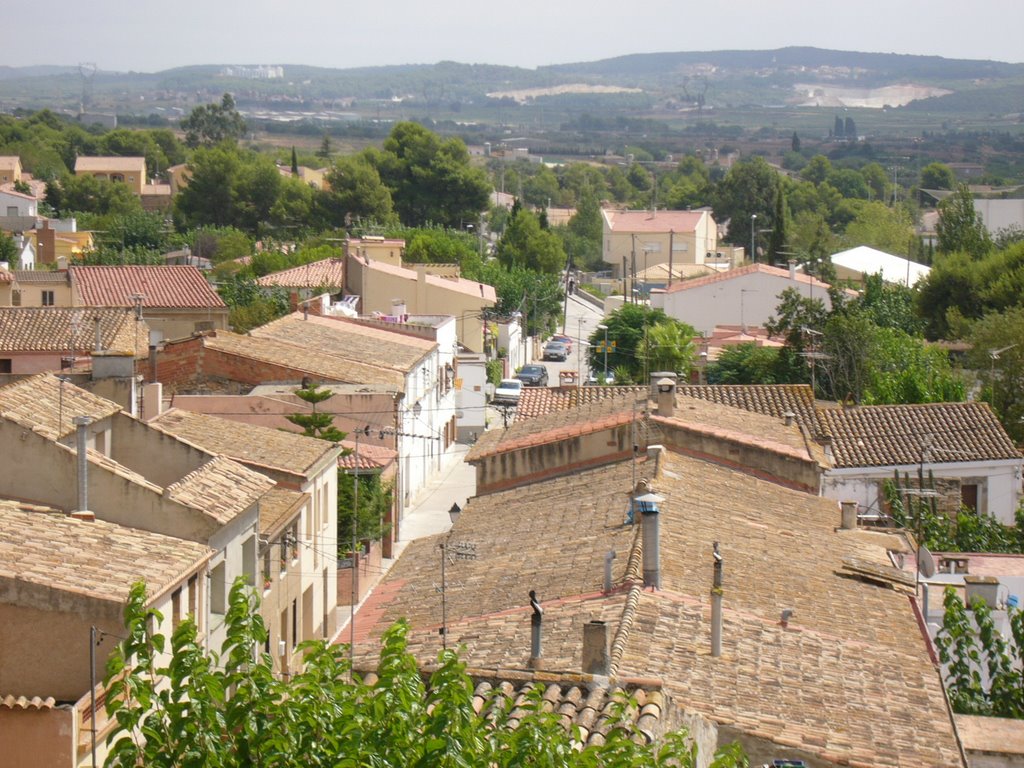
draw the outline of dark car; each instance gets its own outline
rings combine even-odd
[[[520,380],[527,386],[535,386],[544,387],[548,385],[548,373],[546,368],[541,365],[526,365],[517,373],[515,377]]]
[[[565,361],[569,354],[565,344],[558,341],[550,341],[544,345],[543,352],[543,359],[548,360]]]

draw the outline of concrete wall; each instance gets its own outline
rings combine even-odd
[[[820,486],[821,468],[813,459],[800,460],[794,457],[772,451],[766,448],[689,428],[687,425],[654,416],[654,420],[662,434],[661,442],[679,452],[738,469],[766,480],[816,495]]]
[[[204,465],[211,458],[209,454],[160,431],[147,426],[123,413],[118,413],[111,418],[112,428],[110,456],[113,460],[139,473],[155,484],[167,487]]]
[[[506,452],[472,462],[476,467],[476,493],[481,495],[520,486],[588,467],[619,461],[630,456],[632,452],[632,425],[628,423],[590,434],[570,438],[547,444]]]
[[[212,519],[163,497],[162,489],[132,481],[90,462],[89,469],[89,506],[99,519],[199,542],[207,542],[218,526]],[[17,447],[6,454],[4,472],[0,472],[0,496],[32,501],[66,510],[76,509],[77,503],[77,457],[74,451],[57,445],[38,434],[0,418],[0,444]]]
[[[690,325],[704,335],[709,335],[717,325],[744,325],[752,327],[763,327],[768,319],[776,315],[780,295],[786,288],[796,288],[802,296],[822,300],[826,308],[831,308],[830,298],[824,289],[782,276],[752,272],[730,279],[723,279],[697,287],[663,294],[664,310],[667,315]]]
[[[28,375],[48,371],[61,371],[62,354],[49,352],[6,352],[0,351],[0,360],[10,360],[10,372],[14,374]],[[84,356],[81,360],[88,360]]]
[[[208,330],[226,330],[228,326],[228,310],[225,306],[220,308],[213,307],[206,309],[196,309],[178,310],[166,308],[145,308],[144,318],[152,333],[151,338],[162,340],[176,340],[190,337],[195,333]]]
[[[459,356],[456,383],[456,410],[462,414],[457,420],[457,440],[462,441],[470,441],[483,434],[486,426],[486,408],[487,400],[486,385],[487,381],[485,356],[478,354],[468,354]]]
[[[925,464],[925,475],[932,471],[938,485],[943,481],[951,481],[951,487],[947,488],[945,508],[954,513],[959,505],[959,485],[967,483],[977,484],[979,511],[993,516],[1003,524],[1014,524],[1016,510],[1020,500],[1020,461],[973,462],[958,464]],[[893,479],[896,466],[885,467],[834,469],[826,472],[821,495],[838,500],[855,500],[863,507],[873,511],[881,508],[881,489],[884,482]],[[897,467],[901,475],[908,474],[913,484],[917,482],[919,464]]]
[[[709,213],[705,214],[694,232],[677,232],[671,237],[669,231],[636,233],[635,239],[630,232],[612,232],[604,221],[604,226],[602,254],[604,262],[610,265],[614,277],[622,277],[622,259],[626,258],[627,270],[631,269],[633,252],[636,257],[636,269],[638,273],[658,264],[668,264],[671,240],[673,265],[684,264],[704,264],[708,252],[715,253],[717,249],[717,230]]]
[[[6,768],[75,768],[78,764],[76,753],[78,737],[78,717],[74,707],[62,705],[51,709],[25,709],[0,707],[0,743],[3,747],[3,763]]]

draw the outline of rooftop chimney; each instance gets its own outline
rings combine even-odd
[[[534,590],[529,591],[530,605],[533,611],[531,618],[531,653],[528,666],[532,669],[540,669],[542,657],[541,635],[543,612],[542,608]]]
[[[582,670],[585,674],[605,676],[610,675],[611,661],[609,635],[609,625],[602,621],[595,620],[585,623],[583,629]]]
[[[721,656],[722,630],[723,621],[722,612],[722,596],[723,558],[719,551],[719,544],[716,540],[713,544],[713,586],[711,592],[711,656],[716,657]]]
[[[856,501],[844,501],[840,503],[841,509],[841,524],[840,528],[843,530],[851,530],[857,528],[857,508],[858,506]]]
[[[94,352],[101,352],[103,348],[102,343],[101,316],[98,314],[94,316],[95,331]]]
[[[88,503],[88,465],[87,452],[88,426],[93,422],[89,416],[75,416],[72,421],[76,428],[77,470],[78,487],[77,492],[77,508],[71,516],[81,519],[92,519],[92,514],[89,510]]]
[[[784,413],[784,422],[787,427],[793,425],[795,420],[795,413],[791,412],[792,411],[788,411]]]
[[[612,562],[616,557],[615,551],[611,550],[605,554],[604,561],[604,592],[609,593],[611,590],[613,585],[612,574]]]
[[[969,606],[977,599],[984,601],[990,609],[997,609],[998,595],[1000,583],[995,576],[964,575],[964,581],[966,590],[965,597],[965,603]]]
[[[657,415],[664,417],[672,417],[674,414],[674,410],[676,390],[676,383],[671,379],[666,377],[657,380]]]
[[[642,520],[643,574],[644,587],[660,588],[660,543],[659,510],[658,505],[664,498],[650,491],[634,498],[634,505],[641,512]],[[643,481],[637,485],[637,492],[647,488],[647,483]]]
[[[678,381],[678,376],[675,372],[669,371],[656,371],[650,373],[650,378],[649,383],[651,388],[650,393],[651,398],[657,398],[661,381],[666,378],[670,379],[674,383]]]

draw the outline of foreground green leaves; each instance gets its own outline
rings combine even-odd
[[[456,652],[442,651],[436,669],[425,682],[406,646],[407,625],[399,622],[383,636],[376,680],[370,684],[351,674],[346,647],[317,642],[303,645],[305,670],[284,680],[274,675],[270,656],[262,651],[267,633],[250,590],[239,581],[232,589],[227,617],[228,634],[218,659],[210,657],[203,649],[192,620],[184,620],[174,632],[167,655],[164,637],[152,630],[163,618],[147,608],[144,584],[134,586],[126,610],[126,636],[107,664],[107,711],[118,723],[108,742],[111,747],[107,767],[190,768],[292,768],[392,766],[419,768],[488,766],[599,767],[696,766],[696,750],[681,732],[670,734],[657,745],[645,745],[631,726],[634,702],[624,697],[616,702],[616,720],[603,745],[579,749],[578,732],[565,729],[560,716],[544,703],[542,687],[531,690],[524,699],[495,694],[478,713],[473,704],[473,684]],[[718,754],[711,768],[734,768],[748,763],[734,744]]]

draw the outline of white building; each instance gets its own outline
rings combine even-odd
[[[885,282],[910,286],[914,285],[930,273],[930,267],[925,265],[866,246],[858,247],[837,253],[830,257],[838,278],[853,281],[862,284],[867,276],[879,274]]]

